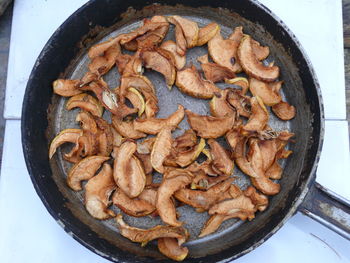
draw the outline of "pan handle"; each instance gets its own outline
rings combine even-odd
[[[350,240],[350,204],[345,199],[341,197],[317,183],[313,183],[311,187],[303,202],[299,208],[300,211],[315,220],[349,240]]]

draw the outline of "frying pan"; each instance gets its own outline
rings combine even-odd
[[[214,21],[220,24],[222,33],[226,38],[235,26],[242,25],[246,33],[250,34],[262,44],[270,47],[271,53],[267,62],[274,60],[281,70],[281,77],[284,81],[283,97],[297,108],[297,116],[289,122],[281,122],[271,115],[270,125],[277,129],[287,128],[296,134],[296,141],[288,146],[294,153],[283,164],[284,170],[283,177],[280,181],[282,191],[278,195],[271,197],[268,209],[262,213],[258,213],[252,222],[243,222],[233,219],[224,223],[217,233],[200,239],[196,237],[208,215],[195,213],[187,206],[180,207],[181,220],[186,222],[185,227],[190,230],[191,238],[187,244],[191,254],[184,262],[228,262],[249,252],[264,242],[280,228],[298,209],[347,238],[350,238],[350,210],[345,201],[321,186],[315,183],[315,175],[324,137],[324,114],[319,85],[309,60],[292,32],[268,9],[256,1],[239,0],[231,1],[161,0],[156,3],[150,1],[130,0],[126,1],[94,0],[84,5],[66,20],[56,31],[43,49],[36,62],[29,78],[23,103],[22,118],[22,144],[27,167],[36,191],[49,212],[64,229],[68,233],[83,245],[105,258],[115,262],[147,262],[168,261],[157,250],[156,246],[153,242],[143,248],[119,235],[115,222],[111,220],[101,222],[90,217],[82,206],[83,194],[70,191],[65,182],[65,175],[70,167],[60,156],[68,149],[63,148],[52,160],[48,160],[48,144],[61,129],[76,126],[74,119],[77,111],[67,112],[64,108],[66,100],[53,94],[51,84],[56,78],[79,78],[83,76],[89,61],[85,53],[91,45],[119,34],[127,32],[139,26],[143,18],[155,15],[181,15],[192,19],[202,26],[210,21]],[[146,76],[152,81],[155,86],[160,105],[159,117],[163,117],[174,111],[179,102],[189,109],[201,114],[208,114],[208,101],[191,98],[180,93],[176,87],[168,91],[164,81],[157,72],[145,72]],[[158,219],[140,218],[136,219],[125,216],[125,220],[131,225],[147,228],[159,223]],[[187,63],[196,63],[196,57],[205,53],[206,47],[190,49],[187,56]],[[119,81],[117,70],[113,69],[105,78],[111,88],[117,86]],[[237,168],[234,173],[238,178],[236,182],[242,187],[246,187],[250,182]],[[179,126],[186,129],[186,121]]]

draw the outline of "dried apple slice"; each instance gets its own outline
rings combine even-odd
[[[251,37],[247,35],[241,40],[237,53],[239,61],[244,71],[250,76],[260,80],[268,82],[272,82],[278,78],[279,74],[279,67],[275,66],[267,67],[262,64],[255,55],[253,51]]]
[[[89,49],[88,54],[89,58],[92,59],[96,57],[101,56],[111,47],[115,45],[119,45],[119,42],[120,40],[117,36],[116,38],[112,38],[106,41],[94,45]]]
[[[228,131],[232,128],[235,120],[234,116],[216,117],[201,115],[199,115],[188,110],[185,110],[190,125],[193,130],[196,131],[199,136],[205,138],[216,138],[224,135]]]
[[[144,245],[151,241],[155,239],[162,238],[176,238],[179,245],[183,244],[188,238],[188,233],[186,229],[182,227],[178,227],[159,225],[149,229],[142,229],[130,226],[126,224],[122,218],[121,214],[116,215],[116,221],[118,225],[121,235],[125,237],[134,242],[142,243]]]
[[[82,111],[77,114],[76,119],[77,122],[80,122],[81,127],[83,131],[88,131],[94,134],[95,134],[99,131],[98,130],[97,124],[94,117],[89,113],[85,111]]]
[[[90,215],[97,219],[103,220],[108,219],[115,216],[114,211],[107,209],[110,204],[109,198],[112,192],[116,187],[116,185],[113,178],[113,174],[112,169],[110,165],[106,163],[103,166],[101,171],[95,176],[90,179],[85,186],[85,204],[86,208]]]
[[[252,94],[257,97],[261,98],[264,104],[268,106],[272,106],[278,103],[282,100],[281,95],[272,88],[269,84],[254,78],[250,78],[249,83],[249,88]]]
[[[262,212],[262,211],[266,210],[267,207],[269,202],[267,196],[257,192],[255,188],[252,186],[250,186],[243,192],[245,196],[249,197],[254,205],[255,205],[255,209],[256,209]]]
[[[128,89],[130,91],[126,94],[126,98],[128,98],[133,105],[133,107],[137,108],[138,110],[138,115],[139,117],[144,113],[145,109],[145,102],[143,97],[141,93],[136,89],[132,87]]]
[[[69,110],[78,107],[84,110],[89,112],[93,115],[99,117],[101,117],[103,113],[103,108],[99,102],[99,101],[90,95],[85,93],[81,93],[72,97],[67,101],[66,105],[66,109]]]
[[[197,43],[198,39],[199,29],[197,23],[183,17],[175,15],[175,16],[168,17],[168,21],[173,24],[180,26],[184,36],[186,40],[186,47],[189,48],[195,47]]]
[[[231,106],[228,102],[227,99],[228,95],[230,91],[229,89],[224,89],[226,90],[223,90],[219,93],[215,93],[215,94],[209,103],[210,112],[212,116],[217,117],[231,116],[235,116],[236,115],[236,111]]]
[[[126,138],[133,139],[137,139],[146,137],[147,135],[144,133],[136,130],[134,126],[134,122],[132,121],[124,121],[118,116],[112,116],[112,124],[116,131],[121,135]]]
[[[210,152],[212,159],[212,166],[214,170],[218,170],[219,172],[229,176],[232,175],[234,167],[234,162],[230,158],[227,152],[217,141],[213,139],[209,139],[208,142],[209,147],[210,145]]]
[[[113,147],[113,134],[111,125],[108,122],[101,118],[95,118],[95,120],[99,130],[97,136],[98,144],[98,148],[97,155],[105,156],[109,156],[112,151]]]
[[[141,194],[148,189],[146,189],[136,198],[131,198],[126,194],[119,188],[114,192],[112,199],[113,204],[120,208],[123,212],[131,216],[138,217],[142,217],[150,214],[154,212],[156,208],[155,205],[141,198]],[[156,195],[156,191],[154,191],[155,196]]]
[[[153,16],[150,20],[145,18],[144,23],[146,25],[152,23],[164,23],[163,25],[158,28],[154,30],[152,30],[143,35],[138,37],[135,39],[137,44],[136,48],[140,49],[153,47],[158,45],[164,38],[169,28],[169,24],[164,16]],[[130,43],[133,41],[129,42]]]
[[[172,127],[170,126],[166,126],[159,132],[154,143],[151,153],[151,163],[154,169],[160,173],[164,173],[164,170],[163,163],[167,156],[170,154],[171,150],[171,146],[173,141],[171,133],[172,129]]]
[[[166,40],[168,41],[163,42],[160,47],[165,50],[169,51],[173,55],[175,63],[176,69],[179,70],[180,70],[185,66],[186,62],[186,56],[180,56],[177,52],[177,46],[175,42],[171,40]]]
[[[178,200],[195,208],[200,208],[204,210],[208,210],[211,206],[215,204],[222,194],[229,189],[230,186],[234,179],[235,178],[230,178],[226,180],[213,186],[206,191],[187,189],[181,189],[175,192],[174,196]]]
[[[202,79],[199,74],[196,68],[194,66],[187,68],[177,72],[176,81],[176,85],[180,90],[182,92],[193,97],[207,99],[212,98],[215,92],[219,92],[221,90],[212,83],[212,82]]]
[[[143,190],[145,186],[146,181],[146,177],[142,166],[140,161],[133,155],[136,151],[137,147],[135,142],[130,141],[125,141],[116,152],[115,156],[114,165],[114,179],[117,184],[130,198],[137,197]]]
[[[134,126],[135,130],[149,134],[155,135],[156,134],[160,132],[160,130],[167,126],[171,126],[173,130],[176,128],[179,123],[183,120],[184,116],[184,108],[182,105],[178,105],[178,109],[175,112],[168,116],[168,118],[162,119],[155,118],[137,119],[134,122]]]
[[[223,38],[219,30],[215,35],[208,43],[208,51],[210,56],[213,60],[216,63],[222,66],[227,68],[233,72],[236,73],[240,72],[242,69],[240,65],[237,60],[237,51],[239,43],[233,40],[229,39],[223,39]]]
[[[269,118],[269,114],[261,99],[258,97],[252,97],[250,101],[251,107],[251,112],[252,112],[247,123],[243,126],[243,129],[247,131],[261,131],[264,129],[268,122]]]
[[[238,113],[239,116],[241,116],[249,118],[251,114],[250,103],[250,97],[243,95],[242,96],[242,91],[233,89],[230,89],[227,96],[227,101],[235,108]]]
[[[145,113],[147,118],[155,116],[159,109],[158,106],[158,100],[156,95],[155,94],[155,90],[152,83],[151,82],[147,77],[139,75],[133,75],[129,76],[123,76],[121,79],[121,84],[119,90],[118,88],[118,93],[121,101],[123,104],[125,97],[126,93],[127,93],[129,88],[132,87],[138,90],[144,96],[145,102]]]
[[[176,74],[175,67],[175,60],[171,52],[168,51],[160,48],[155,48],[151,50],[143,50],[141,53],[141,57],[144,63],[146,68],[149,68],[158,72],[162,74],[165,78],[167,86],[170,90],[173,85],[175,81]]]
[[[98,169],[99,169],[103,162],[107,161],[110,157],[98,156],[91,156],[83,159],[79,162],[74,165],[70,170],[67,177],[67,183],[69,187],[75,191],[79,191],[82,190],[81,183],[84,180],[88,180],[93,177]]]
[[[177,240],[174,238],[159,238],[158,241],[158,248],[161,253],[171,259],[177,261],[182,261],[187,257],[188,253],[189,252],[187,247],[183,247],[179,245]]]
[[[205,146],[205,140],[202,138],[201,138],[199,143],[193,149],[182,152],[176,154],[175,161],[179,166],[184,167],[189,165],[196,160],[204,148]]]
[[[83,132],[81,129],[64,129],[66,130],[62,130],[52,141],[49,148],[49,158],[51,159],[52,157],[55,153],[58,147],[65,143],[72,143],[76,144],[78,140],[79,137],[82,136]]]
[[[241,77],[236,77],[232,79],[225,79],[225,83],[229,84],[233,84],[241,87],[242,88],[241,93],[241,95],[245,95],[249,88],[249,80],[248,82],[247,78]]]
[[[272,106],[272,110],[275,114],[276,116],[282,120],[290,120],[294,118],[296,114],[296,110],[295,107],[286,102],[282,101]]]
[[[83,92],[79,89],[80,80],[60,79],[58,79],[53,82],[53,92],[61,96],[68,97],[74,96],[79,94]]]
[[[158,189],[156,207],[159,214],[163,222],[169,225],[177,227],[181,226],[182,222],[178,221],[176,217],[176,211],[174,203],[171,198],[174,193],[187,185],[191,183],[192,178],[192,174],[185,170],[175,169],[177,170],[173,170],[172,174],[170,175],[166,173],[161,184]]]
[[[212,63],[208,62],[210,63],[205,63],[201,64],[202,70],[203,68],[204,75],[206,79],[213,82],[213,83],[222,81],[226,79],[234,78],[235,77],[235,73],[228,68],[215,63]]]
[[[224,215],[218,214],[214,214],[209,218],[203,227],[198,237],[203,237],[215,232],[225,220],[226,216]]]
[[[195,45],[200,46],[205,45],[209,40],[213,38],[220,29],[220,26],[216,23],[209,23],[209,24],[199,29],[197,44]]]

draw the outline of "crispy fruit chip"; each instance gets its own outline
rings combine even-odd
[[[97,100],[93,97],[92,96],[85,93],[81,93],[72,97],[67,101],[66,105],[66,109],[69,110],[78,107],[84,110],[89,112],[93,115],[99,117],[101,117],[103,113],[103,108],[99,101]]]

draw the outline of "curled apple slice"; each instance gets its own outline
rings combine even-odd
[[[64,129],[66,130],[62,130],[52,141],[50,145],[49,152],[49,158],[51,159],[52,157],[55,153],[57,148],[61,145],[65,143],[77,143],[79,137],[82,136],[83,132],[81,129]]]
[[[216,23],[209,23],[209,24],[199,29],[197,44],[195,45],[200,46],[205,45],[209,40],[213,38],[220,29],[220,26]]]
[[[90,95],[86,93],[82,93],[72,97],[67,101],[66,105],[66,109],[69,110],[78,107],[84,110],[89,112],[93,115],[99,117],[101,117],[103,113],[103,108],[99,101]]]
[[[171,23],[181,27],[181,29],[186,41],[186,47],[189,48],[195,47],[197,43],[198,39],[199,29],[197,23],[188,19],[176,15],[174,16],[168,17],[168,21]]]
[[[170,126],[166,126],[159,132],[152,148],[151,155],[151,163],[153,168],[160,173],[164,173],[164,170],[163,163],[167,156],[170,154],[171,150],[172,143],[173,141],[171,133],[172,127]]]
[[[53,92],[61,96],[68,97],[74,96],[79,94],[83,92],[79,89],[80,80],[60,79],[58,79],[53,82]]]
[[[282,100],[281,95],[269,84],[254,78],[250,78],[249,83],[249,88],[252,94],[257,97],[261,98],[264,104],[268,106],[272,106],[278,103]]]
[[[160,47],[165,50],[169,51],[173,55],[175,64],[177,70],[180,70],[185,66],[186,62],[186,57],[185,55],[181,56],[176,52],[177,46],[175,42],[171,40],[166,40],[168,41],[163,42]]]
[[[177,240],[174,238],[159,238],[158,241],[158,248],[161,253],[171,259],[177,261],[182,261],[187,257],[188,253],[189,252],[187,247],[183,247],[179,245]]]
[[[264,129],[268,122],[269,118],[269,114],[261,99],[258,97],[252,97],[250,100],[251,108],[251,112],[252,112],[247,123],[243,126],[243,129],[247,131],[261,131]]]
[[[276,116],[282,120],[290,120],[294,118],[296,114],[296,110],[295,107],[286,102],[282,101],[278,103],[274,105],[273,104],[272,110],[276,115]]]
[[[258,59],[253,51],[252,45],[252,41],[250,36],[246,35],[242,39],[238,48],[238,52],[237,53],[239,61],[244,71],[250,76],[260,80],[268,82],[272,82],[278,78],[279,74],[279,67],[275,66],[264,66]]]
[[[210,111],[211,115],[215,117],[234,116],[236,115],[236,112],[234,108],[227,102],[228,95],[230,91],[229,89],[224,89],[226,90],[223,90],[219,93],[215,93],[209,104]]]

